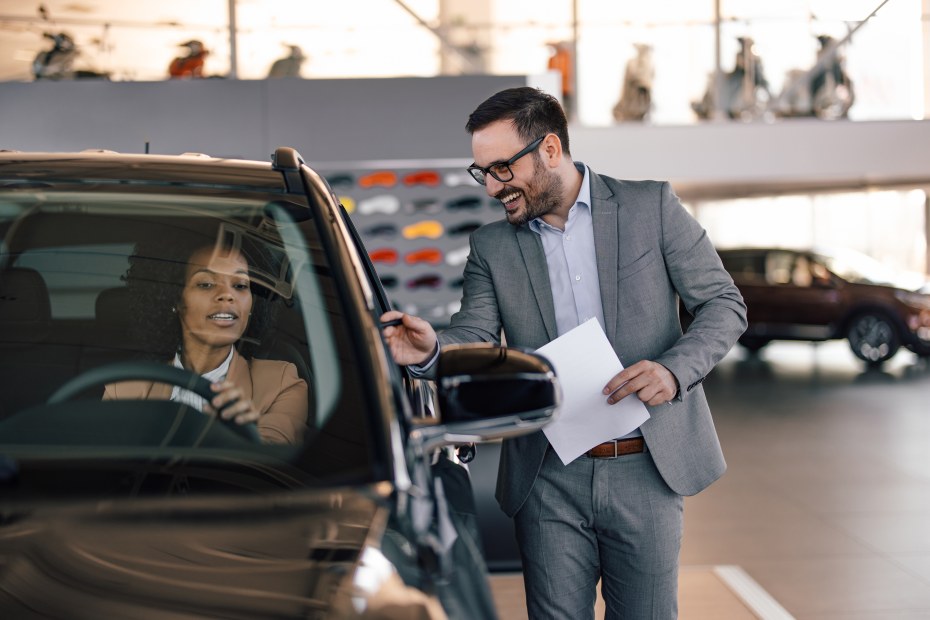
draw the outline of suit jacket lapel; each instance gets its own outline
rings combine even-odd
[[[559,335],[555,316],[553,299],[549,280],[547,263],[541,242],[536,234],[526,225],[516,228],[516,235],[536,300],[537,305],[541,313],[548,340],[553,340]]]
[[[618,289],[616,279],[619,248],[619,213],[620,205],[609,188],[592,170],[590,174],[594,240],[600,291],[605,323],[605,332],[610,342],[615,344],[616,330],[618,318]]]

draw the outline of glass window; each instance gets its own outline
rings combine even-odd
[[[763,252],[744,253],[746,254],[730,253],[725,254],[722,258],[724,266],[734,279],[737,284],[743,283],[747,284],[758,283],[764,283],[765,279],[765,256]]]
[[[276,480],[324,483],[373,478],[369,390],[352,327],[351,312],[342,302],[340,279],[353,276],[340,272],[325,250],[305,199],[195,188],[145,187],[135,191],[113,190],[19,190],[0,193],[0,378],[0,454],[14,454],[43,444],[60,455],[126,451],[130,460],[187,457],[216,461],[220,454],[248,453]],[[49,397],[73,380],[112,364],[123,368],[141,361],[169,367],[188,342],[210,342],[231,334],[237,356],[247,362],[255,406],[265,397],[265,383],[276,381],[282,392],[267,391],[272,404],[291,387],[305,385],[297,414],[282,420],[279,433],[295,439],[289,444],[267,437],[260,423],[263,443],[231,442],[210,432],[202,406],[166,390],[160,398],[156,380],[139,376],[134,383],[102,379],[56,407],[45,406]],[[247,300],[242,306],[226,305],[226,295]],[[104,389],[120,383],[121,387],[101,402]],[[47,433],[38,429],[54,418]],[[145,392],[131,392],[141,382]]]
[[[792,272],[795,259],[795,253],[775,251],[769,252],[766,258],[766,279],[768,283],[784,285],[792,283]]]

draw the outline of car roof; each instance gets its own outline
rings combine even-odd
[[[25,179],[37,183],[77,183],[100,182],[155,184],[164,183],[169,179],[171,184],[202,184],[249,190],[281,192],[285,187],[283,175],[272,167],[271,161],[265,162],[220,158],[199,154],[165,155],[139,154],[125,154],[107,151],[68,153],[29,153],[3,150],[0,154],[0,180],[14,178],[21,183]]]

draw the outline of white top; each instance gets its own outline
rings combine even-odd
[[[170,400],[188,405],[202,412],[207,401],[191,391],[178,386],[174,386],[171,395]],[[230,347],[230,351],[227,357],[220,366],[202,375],[205,379],[212,383],[218,382],[224,380],[228,372],[233,355],[233,347]],[[173,364],[174,367],[184,369],[179,354],[176,353]]]

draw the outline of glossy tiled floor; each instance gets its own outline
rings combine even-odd
[[[908,352],[901,352],[880,371],[866,371],[841,342],[819,344],[783,343],[770,345],[754,360],[736,348],[704,382],[729,466],[727,475],[702,493],[686,500],[680,607],[682,619],[699,617],[701,608],[694,599],[711,591],[699,584],[715,566],[737,567],[772,600],[769,617],[805,620],[897,620],[930,618],[930,366]],[[747,617],[739,605],[730,612],[719,611],[718,619]],[[717,598],[722,606],[729,594],[725,588]]]
[[[686,567],[680,570],[679,597],[679,616],[684,620],[755,620],[759,617],[748,603],[722,579],[717,575],[712,567]],[[522,575],[518,573],[494,574],[491,579],[493,592],[501,620],[527,620]],[[595,609],[595,618],[603,618],[605,610],[602,599],[598,599]]]

